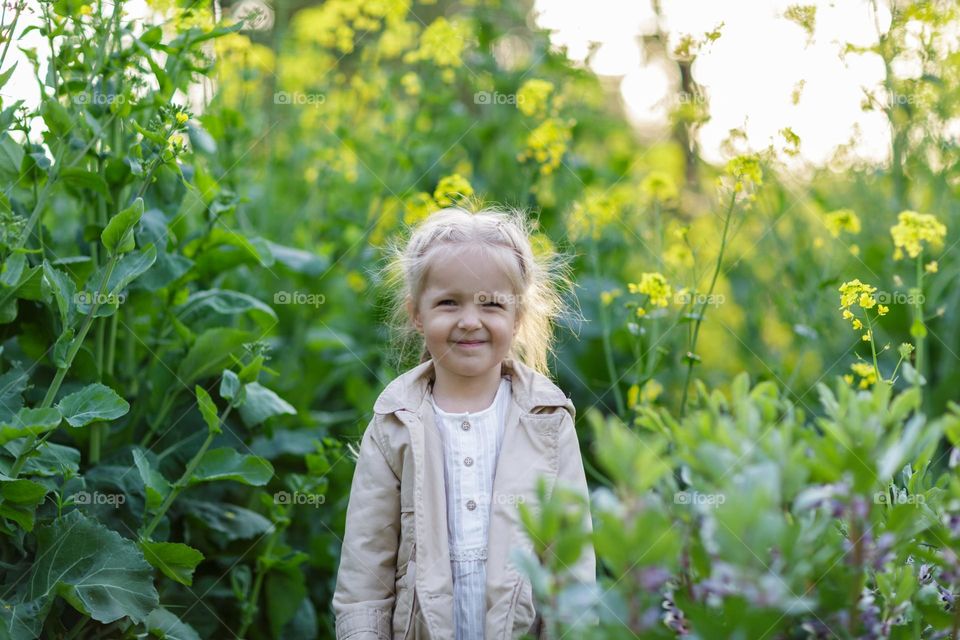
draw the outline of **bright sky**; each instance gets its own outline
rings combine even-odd
[[[662,0],[663,30],[670,34],[670,50],[684,33],[698,37],[724,23],[721,37],[700,54],[693,66],[693,76],[709,95],[711,120],[700,129],[700,140],[704,157],[711,162],[724,161],[719,145],[732,128],[744,128],[751,148],[761,149],[773,142],[778,149],[785,145],[778,132],[788,126],[801,138],[801,157],[818,165],[828,160],[838,145],[847,143],[860,127],[852,153],[861,158],[882,161],[888,157],[889,130],[884,116],[878,112],[863,112],[860,105],[864,97],[862,87],[876,88],[883,78],[882,60],[875,54],[839,56],[846,42],[867,46],[878,42],[877,28],[889,29],[890,15],[884,0],[878,0],[879,15],[875,15],[870,0],[802,0],[817,6],[815,38],[811,44],[803,28],[783,17],[785,9],[799,0]],[[662,134],[668,108],[667,96],[676,96],[679,77],[674,66],[655,60],[643,60],[636,35],[653,33],[656,23],[650,0],[592,0],[586,3],[563,0],[536,0],[537,23],[551,31],[554,44],[567,46],[569,57],[583,62],[591,40],[602,44],[590,64],[597,74],[621,77],[621,95],[631,117],[644,131],[653,128]],[[800,80],[805,81],[798,105],[792,105],[791,95]]]
[[[846,41],[865,46],[877,42],[877,28],[887,29],[891,19],[884,0],[878,0],[879,14],[875,16],[871,0],[802,0],[817,6],[815,39],[809,43],[804,29],[782,17],[785,9],[798,0],[662,0],[663,30],[671,35],[670,49],[683,33],[698,37],[724,23],[721,37],[700,54],[693,67],[694,78],[709,93],[711,120],[700,129],[701,150],[708,161],[723,162],[720,144],[732,128],[743,128],[753,149],[764,148],[772,142],[780,149],[784,143],[778,132],[788,126],[801,137],[801,158],[817,164],[827,161],[838,145],[854,140],[853,153],[860,158],[882,161],[888,157],[889,133],[885,118],[880,112],[862,112],[863,87],[877,88],[884,70],[880,58],[874,54],[839,56]],[[591,40],[602,44],[590,65],[597,74],[621,77],[621,94],[630,116],[640,130],[663,136],[669,96],[676,96],[677,76],[675,68],[658,60],[644,60],[635,37],[652,31],[656,22],[649,0],[593,0],[584,3],[567,0],[536,0],[537,23],[551,30],[555,44],[567,46],[570,57],[583,62]],[[34,105],[40,96],[28,62],[13,46],[7,59],[21,61],[13,77],[3,91],[5,104],[15,97]],[[36,47],[45,62],[45,41],[33,30],[21,45]],[[133,16],[147,13],[144,0],[132,0],[124,7]],[[804,83],[798,104],[792,104],[791,96],[801,79]],[[904,66],[895,71],[907,76],[917,71]]]

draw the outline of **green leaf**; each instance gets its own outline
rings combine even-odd
[[[129,411],[129,403],[121,397],[111,388],[99,383],[94,383],[77,392],[64,397],[57,405],[61,413],[70,425],[74,427],[82,427],[95,421],[102,420],[106,421],[115,419],[124,415]]]
[[[278,318],[273,308],[254,297],[247,294],[235,291],[216,289],[195,292],[175,311],[182,322],[189,323],[198,318],[202,320],[225,324],[216,316],[223,316],[227,317],[244,314],[249,314],[262,328],[268,328],[276,324]]]
[[[217,535],[213,536],[213,540],[222,546],[239,539],[251,539],[262,535],[272,528],[272,522],[257,512],[227,503],[200,501],[182,497],[176,502],[183,507],[183,512],[203,526],[215,531]]]
[[[26,253],[18,252],[12,255],[4,262],[0,271],[0,284],[6,287],[11,288],[16,287],[20,282],[20,278],[26,263]]]
[[[158,469],[153,468],[145,452],[140,449],[133,449],[132,453],[134,460],[136,466],[144,483],[147,508],[150,511],[156,511],[161,505],[169,493],[171,487],[170,484]]]
[[[109,221],[101,236],[101,241],[111,256],[132,251],[135,247],[135,241],[133,231],[143,214],[144,208],[143,198],[138,197],[133,204],[116,215]]]
[[[195,392],[201,414],[208,427],[209,434],[220,434],[222,430],[217,412],[217,408],[214,402],[208,393],[201,386],[195,385]]]
[[[47,486],[27,479],[17,479],[9,481],[0,482],[0,516],[15,521],[25,530],[29,532],[33,530],[36,509],[45,499],[46,494],[50,491]]]
[[[55,520],[51,524],[38,527],[36,534],[37,545],[36,558],[29,576],[27,595],[29,599],[61,595],[77,609],[104,625],[127,616],[139,624],[158,606],[159,598],[153,583],[153,571],[136,544],[75,510]]]
[[[0,640],[33,640],[40,637],[44,623],[53,601],[51,598],[39,598],[31,601],[19,602],[0,601]]]
[[[144,624],[151,635],[167,640],[201,640],[199,635],[191,626],[169,611],[160,607],[151,612]]]
[[[145,541],[140,543],[145,558],[150,564],[159,569],[167,576],[175,581],[188,586],[192,586],[193,573],[197,565],[204,559],[204,555],[199,551],[185,544],[178,543]]]
[[[71,325],[73,313],[73,303],[76,292],[76,286],[68,275],[52,266],[48,261],[44,260],[42,267],[44,280],[54,295],[59,313],[62,329],[66,330]]]
[[[187,385],[195,382],[225,368],[231,362],[230,355],[241,350],[244,343],[251,341],[253,336],[248,332],[230,328],[214,328],[206,331],[198,337],[178,368],[177,376]]]
[[[239,409],[243,422],[249,427],[260,424],[271,417],[284,414],[296,415],[297,411],[291,404],[281,398],[274,392],[256,382],[252,382],[244,386],[246,399]]]
[[[48,97],[43,100],[40,110],[42,117],[50,132],[59,137],[65,136],[73,127],[73,121],[69,112],[55,97]]]
[[[207,451],[203,456],[189,481],[191,485],[203,482],[226,480],[231,480],[254,486],[264,486],[273,476],[274,472],[272,464],[265,459],[257,456],[241,454],[229,446]]]
[[[15,62],[10,68],[0,74],[0,88],[2,88],[9,80],[17,66],[18,62]]]
[[[22,408],[13,416],[11,421],[0,422],[0,444],[4,444],[12,440],[30,435],[35,436],[45,433],[54,429],[60,424],[62,417],[58,408],[42,408],[36,409]]]
[[[26,388],[29,380],[28,374],[22,370],[18,369],[13,369],[0,376],[0,419],[5,421],[11,419],[17,411],[21,408],[23,403],[22,394]]]
[[[112,203],[112,199],[107,182],[97,173],[75,167],[69,167],[62,170],[59,177],[67,184],[91,190],[102,196],[108,203]]]

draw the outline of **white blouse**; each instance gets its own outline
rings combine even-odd
[[[437,426],[443,443],[448,530],[454,597],[454,623],[457,640],[482,640],[484,636],[485,600],[485,576],[489,519],[496,465],[502,441],[507,410],[511,399],[511,385],[509,377],[505,376],[501,380],[495,399],[490,406],[477,412],[450,413],[442,410],[434,402],[431,389],[430,397],[435,413]]]

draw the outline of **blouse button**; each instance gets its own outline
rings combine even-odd
[[[471,426],[470,422],[466,421],[462,421],[461,426],[462,430],[466,431],[470,430]]]
[[[464,465],[468,467],[472,466],[474,461],[471,457],[466,457],[464,460]]]
[[[472,500],[468,500],[466,504],[466,508],[471,511],[475,510],[477,505],[475,501],[471,499]]]

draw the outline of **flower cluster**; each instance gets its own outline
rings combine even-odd
[[[547,81],[539,79],[532,79],[525,82],[520,88],[517,93],[517,107],[525,116],[532,117],[544,117],[547,113],[549,105],[549,99],[555,88],[553,84]]]
[[[425,60],[431,61],[438,67],[454,68],[462,66],[462,54],[465,48],[470,32],[469,26],[459,21],[449,21],[443,17],[438,17],[422,32],[418,49],[407,53],[404,57],[404,62],[409,63]]]
[[[455,173],[441,178],[434,192],[433,197],[439,207],[444,207],[452,205],[457,201],[473,195],[474,191],[468,180],[459,174]]]
[[[946,227],[931,214],[921,214],[910,210],[899,213],[898,223],[890,229],[891,234],[895,247],[894,260],[902,259],[904,251],[912,258],[916,258],[922,251],[925,243],[935,246],[940,246],[947,231]]]
[[[661,202],[668,202],[677,198],[678,194],[678,190],[676,184],[669,174],[662,171],[651,171],[641,182],[640,187],[641,193],[649,199]]]
[[[866,311],[876,308],[877,316],[884,316],[889,312],[889,308],[878,303],[874,295],[876,288],[857,279],[843,283],[839,289],[841,295],[840,308],[843,318],[850,321],[853,329],[858,331],[863,328],[863,322],[853,309],[857,307],[864,311],[864,316],[868,323],[870,318],[866,318]],[[872,338],[872,330],[868,328],[866,332],[862,334],[862,340],[870,342]]]
[[[851,365],[851,369],[859,378],[859,389],[866,389],[875,384],[878,379],[877,372],[873,365],[863,362],[856,362]],[[847,384],[852,385],[854,381],[853,374],[846,374],[843,377]]]
[[[762,177],[762,169],[759,156],[755,154],[749,154],[735,157],[728,162],[725,169],[726,174],[734,179],[733,190],[738,193],[745,190],[749,190],[761,186],[763,182]]]
[[[540,166],[540,173],[544,175],[550,175],[559,165],[570,141],[572,128],[575,123],[574,119],[547,118],[526,137],[526,148],[518,157],[518,161],[524,162],[529,158],[533,158]]]
[[[668,306],[670,298],[673,293],[672,287],[668,283],[663,275],[657,272],[641,273],[640,283],[628,283],[628,289],[630,293],[637,294],[644,294],[648,296],[650,304],[654,306],[663,307]],[[637,311],[638,316],[645,315],[645,312],[641,306]]]
[[[841,209],[828,213],[825,217],[825,224],[830,234],[836,239],[844,232],[852,234],[858,234],[861,230],[861,221],[855,212],[850,209]]]
[[[586,191],[582,200],[575,202],[567,218],[567,234],[574,241],[589,235],[593,240],[598,240],[605,228],[616,221],[626,203],[622,189],[616,189],[605,191],[591,188]]]

